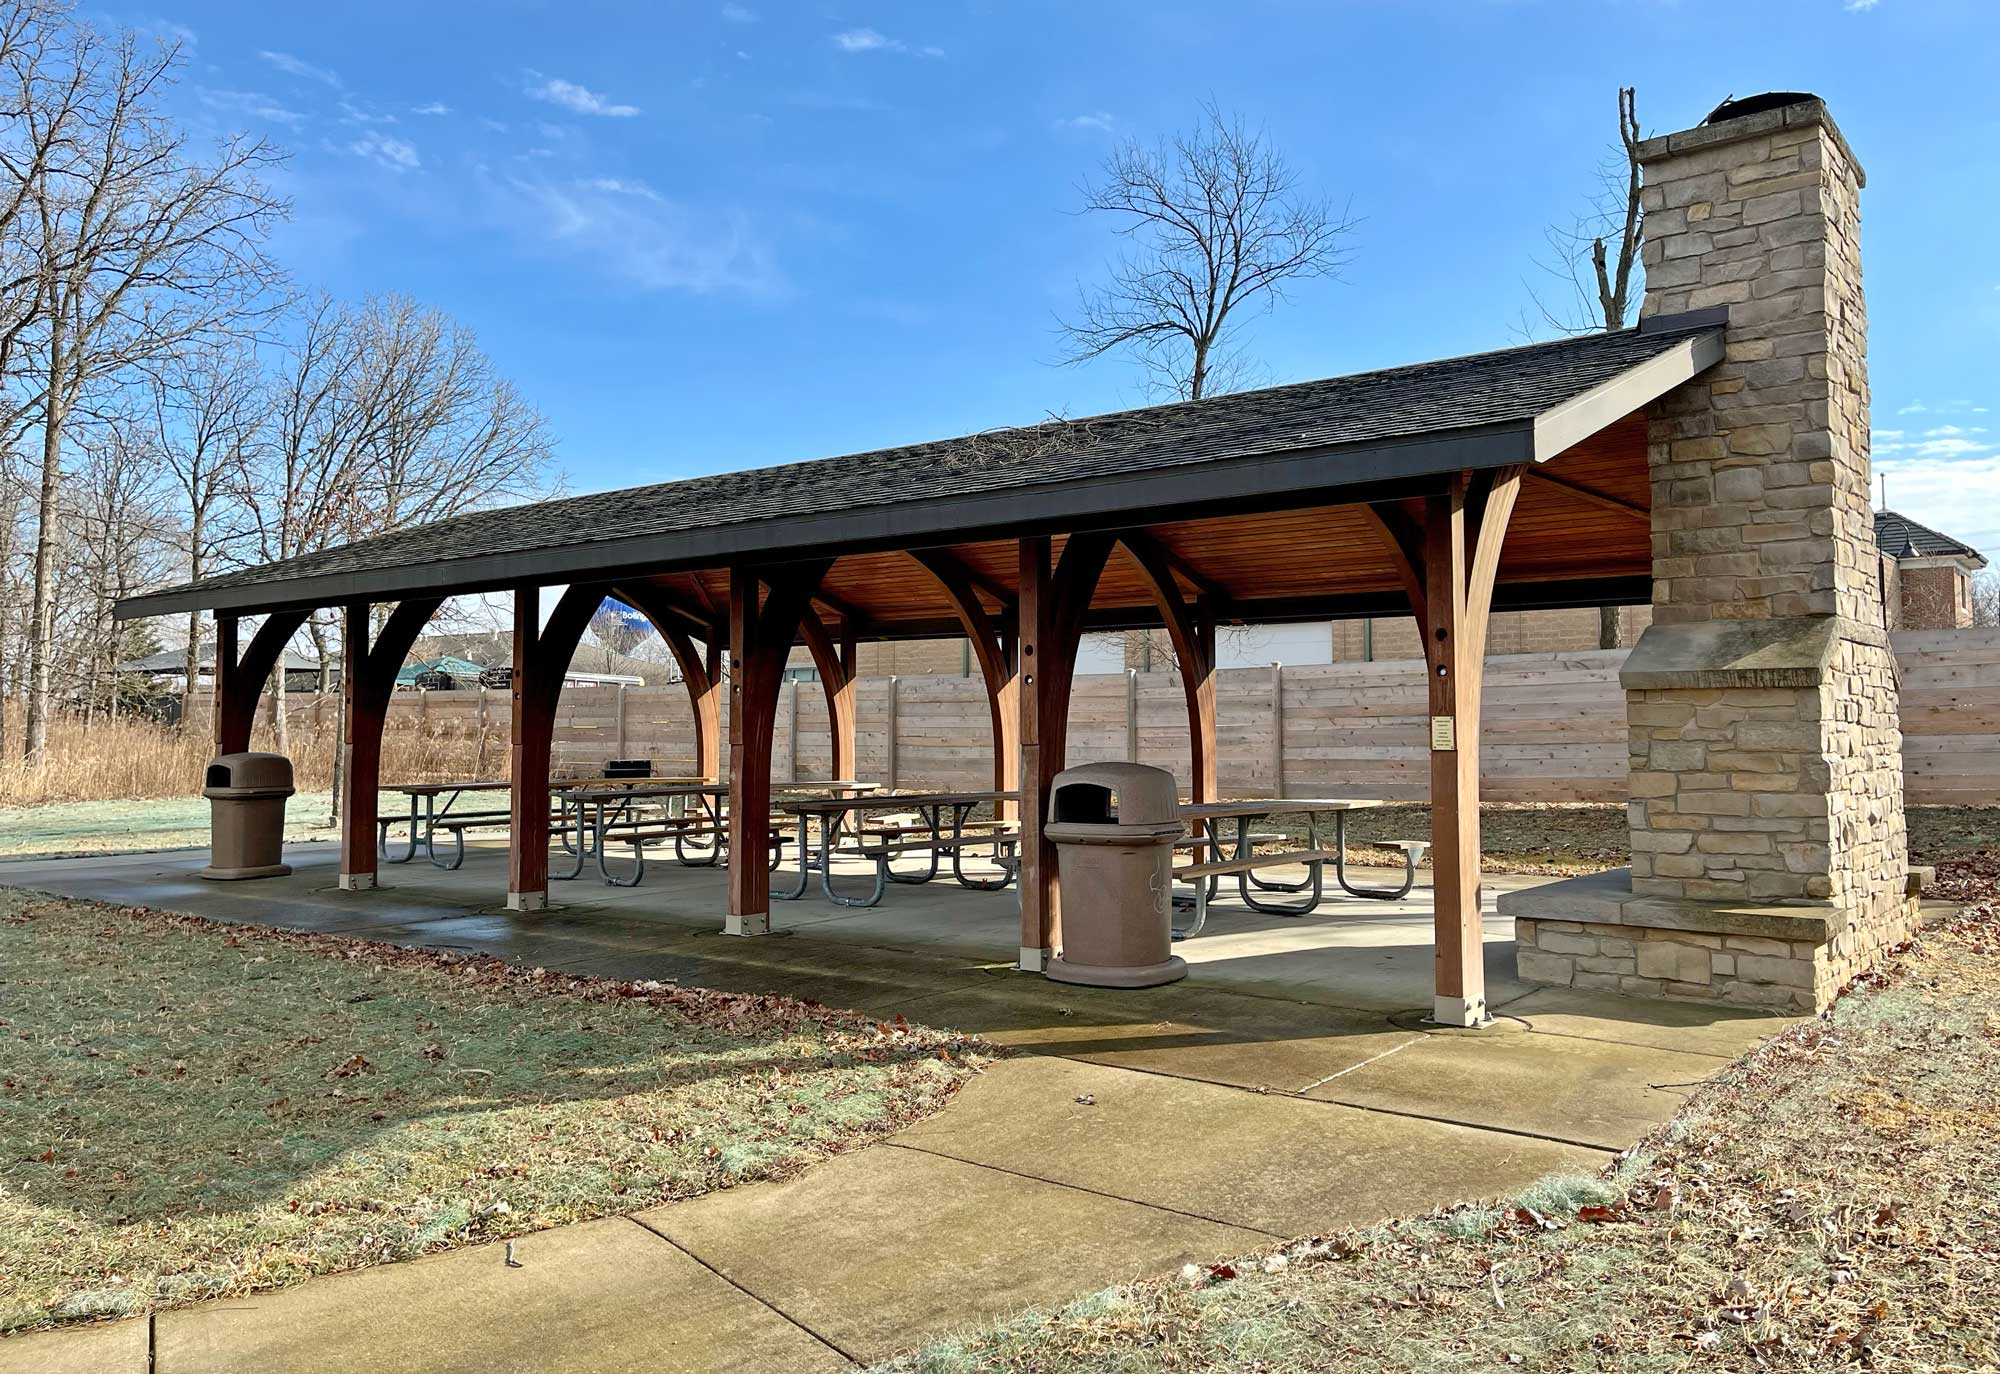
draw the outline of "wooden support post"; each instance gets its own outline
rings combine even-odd
[[[542,659],[537,642],[540,636],[539,586],[520,586],[513,591],[513,654],[510,687],[511,733],[510,764],[510,833],[508,909],[532,913],[547,908],[549,820],[548,782],[552,755],[553,714],[543,694],[536,690],[536,677]]]
[[[232,710],[237,693],[235,667],[238,661],[239,643],[239,617],[218,612],[215,617],[216,638],[215,657],[211,679],[210,709],[217,754],[247,751],[250,731],[246,723],[241,729],[239,742],[236,718],[243,715],[239,708]],[[190,699],[198,682],[189,681],[184,700]]]
[[[1492,596],[1506,530],[1525,468],[1509,468],[1458,474],[1446,492],[1424,498],[1421,525],[1400,504],[1366,508],[1379,535],[1394,555],[1424,638],[1429,701],[1434,908],[1434,1020],[1446,1025],[1475,1026],[1488,1021],[1484,985],[1479,808],[1479,742],[1483,663]]]
[[[519,586],[513,592],[513,662],[510,686],[511,722],[509,909],[530,913],[548,907],[548,850],[550,839],[550,783],[554,724],[563,680],[579,639],[607,593],[603,586],[571,585],[542,623],[539,587]]]
[[[740,567],[730,569],[730,713],[728,903],[725,934],[758,935],[769,933],[769,859],[770,771],[777,702],[785,665],[802,617],[829,563],[819,561],[768,572],[769,593],[759,598],[760,577],[757,569]]]
[[[377,882],[377,823],[381,745],[387,702],[369,690],[371,654],[371,608],[367,602],[355,602],[343,607],[342,668],[342,702],[345,719],[342,743],[340,815],[340,864],[336,886],[345,891],[371,890]]]
[[[1021,866],[1019,885],[1022,923],[1019,967],[1024,971],[1044,971],[1060,941],[1060,897],[1055,849],[1043,836],[1050,786],[1065,765],[1067,722],[1075,659],[1084,616],[1114,542],[1109,535],[1086,534],[1069,536],[1057,567],[1050,569],[1048,537],[1032,536],[1019,540],[1019,695]]]

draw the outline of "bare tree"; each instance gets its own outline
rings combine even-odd
[[[1531,289],[1539,330],[1523,322],[1522,333],[1554,332],[1573,335],[1625,329],[1643,287],[1644,214],[1641,202],[1642,174],[1638,151],[1643,135],[1636,114],[1636,87],[1618,89],[1618,137],[1598,169],[1599,187],[1569,223],[1551,225],[1544,231],[1550,254],[1537,265],[1558,284],[1554,301]]]
[[[1640,253],[1644,238],[1644,215],[1641,201],[1642,171],[1637,150],[1643,135],[1636,114],[1636,88],[1626,87],[1617,91],[1618,137],[1598,169],[1599,186],[1583,210],[1567,224],[1551,225],[1544,232],[1551,256],[1537,265],[1558,283],[1553,302],[1530,287],[1539,327],[1524,319],[1518,331],[1528,338],[1549,331],[1574,335],[1626,329],[1644,282]],[[1599,648],[1616,649],[1621,643],[1621,607],[1599,607]]]
[[[263,428],[265,391],[254,353],[244,340],[226,337],[192,340],[147,377],[148,435],[157,461],[185,520],[185,570],[189,580],[199,580],[240,541],[245,531],[230,517],[233,496],[241,490],[243,468]],[[201,613],[197,611],[188,615],[183,716],[199,678],[203,640]]]
[[[1108,213],[1129,245],[1102,286],[1080,290],[1076,313],[1061,324],[1068,346],[1064,361],[1077,364],[1123,348],[1134,351],[1157,392],[1194,400],[1229,389],[1243,377],[1245,360],[1235,347],[1237,327],[1251,310],[1272,308],[1296,281],[1336,277],[1351,255],[1348,243],[1357,222],[1345,211],[1301,190],[1297,174],[1263,136],[1209,102],[1202,107],[1196,129],[1156,148],[1128,140],[1106,160],[1100,180],[1082,186],[1083,211]]]
[[[2000,627],[2000,571],[1989,569],[1978,574],[1973,580],[1971,592],[1971,623],[1973,627],[1989,628]]]
[[[239,327],[277,277],[261,247],[270,224],[286,208],[255,179],[276,155],[259,139],[228,138],[208,157],[193,152],[184,131],[160,114],[161,97],[180,64],[176,44],[144,52],[130,33],[108,40],[74,20],[44,55],[49,85],[71,93],[53,106],[31,97],[21,114],[32,145],[56,122],[68,130],[29,173],[26,213],[39,259],[40,320],[18,341],[34,371],[34,420],[40,430],[41,466],[28,646],[30,681],[23,751],[31,758],[43,757],[51,702],[51,649],[55,615],[55,510],[63,469],[65,432],[73,415],[103,387],[116,387],[192,340]]]

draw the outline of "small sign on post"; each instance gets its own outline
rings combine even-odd
[[[1435,752],[1456,751],[1455,733],[1455,718],[1448,715],[1430,717],[1430,749]]]

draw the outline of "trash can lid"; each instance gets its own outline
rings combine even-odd
[[[1096,762],[1076,766],[1060,772],[1051,784],[1050,822],[1142,826],[1154,826],[1179,822],[1178,793],[1172,773],[1163,768],[1127,762]]]
[[[210,762],[207,771],[207,788],[235,790],[250,789],[292,789],[294,782],[293,764],[284,754],[261,752],[238,752],[219,755]]]

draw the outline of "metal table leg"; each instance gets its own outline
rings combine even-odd
[[[1382,889],[1356,886],[1348,881],[1345,874],[1345,812],[1336,812],[1336,847],[1335,868],[1336,880],[1341,889],[1355,897],[1374,900],[1396,900],[1408,894],[1413,888],[1416,878],[1416,857],[1413,851],[1405,850],[1406,868],[1403,884],[1396,889]]]

